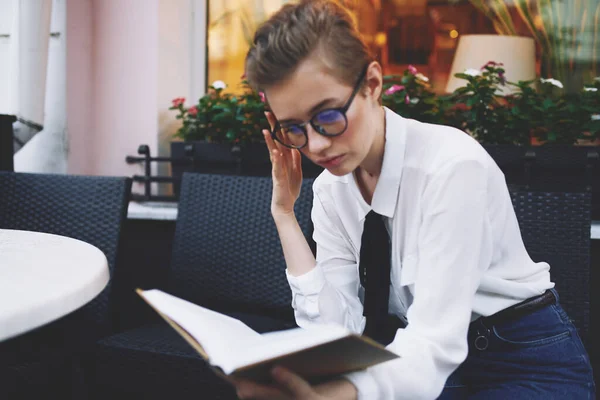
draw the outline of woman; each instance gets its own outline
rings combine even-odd
[[[263,132],[272,157],[274,185],[271,210],[282,243],[298,326],[324,322],[342,324],[354,332],[382,337],[390,326],[370,307],[362,307],[366,298],[384,298],[389,311],[407,326],[395,328],[385,342],[401,358],[314,387],[282,368],[273,372],[278,384],[272,387],[237,381],[240,398],[435,399],[469,398],[474,399],[593,398],[594,388],[589,360],[576,331],[558,302],[547,263],[532,261],[525,249],[502,172],[473,138],[456,129],[408,120],[381,106],[382,67],[372,59],[348,12],[334,1],[318,0],[285,6],[258,29],[246,60],[246,75],[253,87],[264,92],[270,108],[271,131]],[[313,214],[316,261],[292,212],[302,177],[299,151],[326,170],[315,180]],[[368,273],[382,266],[368,264],[385,250],[377,250],[362,258],[363,226],[380,218],[391,247],[379,264],[389,264],[388,282],[365,292],[373,278]],[[378,239],[372,245],[388,243]]]

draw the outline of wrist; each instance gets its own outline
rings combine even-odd
[[[292,211],[276,209],[272,208],[271,213],[274,220],[276,224],[283,223],[296,220],[295,214],[293,210],[290,210]]]
[[[338,399],[356,400],[358,397],[358,392],[356,388],[353,383],[346,379],[341,379],[337,380],[328,382],[315,386],[315,391],[319,394],[327,398]]]

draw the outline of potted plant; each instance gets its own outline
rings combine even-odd
[[[488,152],[503,171],[509,184],[527,184],[548,190],[579,190],[589,185],[593,185],[594,197],[594,215],[600,215],[600,184],[594,182],[594,177],[600,176],[600,165],[597,145],[600,140],[600,79],[596,78],[579,93],[565,93],[561,82],[555,79],[539,79],[514,83],[505,80],[503,64],[491,61],[478,69],[469,69],[455,76],[464,79],[465,84],[450,95],[439,96],[434,94],[426,78],[411,67],[400,76],[386,78],[382,103],[403,116],[427,122],[440,123],[457,127],[476,138]],[[502,95],[501,85],[514,85],[517,90],[510,95]]]
[[[223,81],[214,81],[207,93],[194,105],[186,106],[184,97],[173,99],[170,109],[178,112],[176,118],[183,121],[175,136],[181,141],[171,141],[172,173],[173,177],[180,177],[183,171],[190,170],[197,172],[244,175],[263,176],[271,174],[271,166],[268,152],[261,130],[270,128],[265,115],[265,103],[264,94],[253,91],[246,80],[242,77],[240,94],[227,93],[223,90],[227,87]],[[323,170],[305,158],[303,165],[305,176],[315,176]]]
[[[463,121],[462,127],[477,138],[505,172],[509,183],[522,184],[534,183],[541,187],[559,190],[585,186],[589,176],[588,165],[598,153],[597,147],[589,147],[600,132],[591,122],[594,107],[600,107],[600,103],[592,90],[586,90],[582,93],[568,94],[563,93],[563,85],[559,80],[542,78],[531,81],[522,81],[517,83],[505,82],[503,65],[490,61],[478,71],[474,70],[456,75],[466,80],[466,85],[456,90],[453,96],[457,102],[466,102],[467,107],[458,115],[458,119]],[[504,96],[499,95],[498,85],[513,85],[518,89],[512,95]]]
[[[478,69],[470,69],[455,75],[466,82],[449,95],[436,95],[428,79],[411,65],[402,75],[384,76],[382,103],[402,116],[426,122],[454,126],[468,133],[480,142],[504,172],[509,184],[533,184],[552,190],[572,190],[588,184],[594,176],[600,176],[600,167],[597,162],[600,139],[600,78],[595,78],[578,93],[566,93],[559,80],[542,78],[514,83],[506,81],[503,64],[491,61]],[[198,171],[250,175],[268,175],[271,169],[267,150],[260,132],[269,125],[264,114],[265,108],[264,96],[251,90],[246,81],[242,80],[242,95],[224,93],[225,85],[221,80],[213,83],[206,94],[194,106],[186,107],[184,98],[174,99],[171,109],[179,112],[177,118],[182,120],[182,125],[176,135],[185,141],[172,143],[172,156],[178,160],[193,159],[193,170]],[[305,159],[302,166],[306,176],[315,176],[323,170]],[[600,215],[600,183],[594,185],[594,213]],[[517,89],[509,95],[502,95],[501,85],[512,85]],[[186,167],[174,161],[173,176],[179,176]]]
[[[428,77],[419,72],[416,67],[409,65],[402,75],[389,75],[384,77],[384,91],[382,97],[382,103],[399,114],[407,118],[417,119],[422,122],[437,123],[441,123],[443,119],[444,111],[447,104],[437,97],[433,91]]]
[[[184,98],[177,98],[173,100],[170,109],[178,112],[176,118],[181,120],[182,124],[174,136],[182,141],[171,141],[171,157],[177,160],[193,160],[193,166],[192,170],[202,172],[240,174],[242,159],[252,152],[258,152],[254,159],[268,162],[268,155],[262,140],[261,130],[268,124],[264,115],[264,103],[260,101],[260,96],[244,87],[241,95],[237,95],[223,92],[227,85],[221,81],[215,81],[209,88],[207,94],[201,97],[195,105],[187,106]],[[182,162],[173,162],[173,176],[178,177],[186,168],[186,164]]]

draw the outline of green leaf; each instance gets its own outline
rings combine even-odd
[[[466,105],[470,107],[474,106],[475,104],[479,103],[479,98],[475,96],[471,96],[473,97],[469,97],[466,101]]]
[[[548,98],[547,98],[543,101],[542,105],[543,109],[546,110],[547,110],[553,107],[554,106],[554,102],[552,99]]]
[[[454,76],[458,78],[460,78],[469,81],[474,80],[474,77],[470,75],[463,73],[456,73]]]

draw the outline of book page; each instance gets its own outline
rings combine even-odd
[[[378,363],[399,357],[371,340],[351,333],[343,326],[315,324],[308,328],[299,328],[262,334],[257,333],[239,320],[197,305],[158,290],[136,291],[181,335],[212,365],[219,368],[218,374],[226,379],[225,374],[261,382],[271,381],[270,369],[277,364],[283,365],[306,379],[320,379],[365,368]]]
[[[213,365],[221,367],[233,363],[236,358],[247,349],[255,347],[262,340],[261,335],[240,321],[236,319],[200,306],[158,290],[154,289],[140,292],[142,296],[155,308],[178,324],[186,331],[202,346],[209,358],[209,362]]]
[[[350,333],[346,328],[336,325],[316,325],[309,329],[297,328],[281,331],[265,333],[261,335],[261,341],[245,349],[233,360],[231,360],[222,366],[224,372],[228,374],[241,367],[278,357],[282,355],[330,342],[349,335]]]

